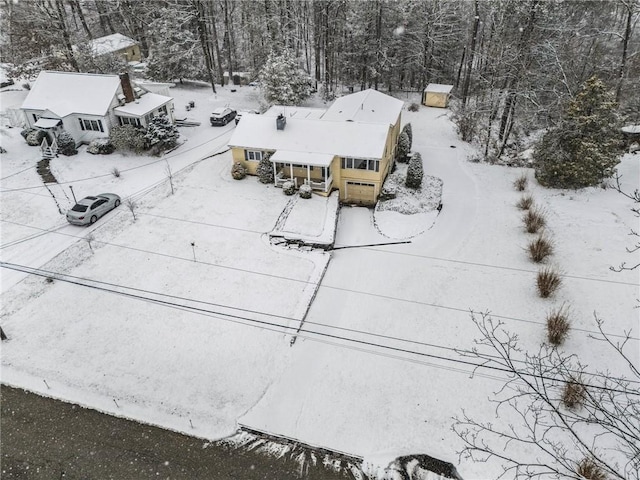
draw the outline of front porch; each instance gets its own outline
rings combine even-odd
[[[331,173],[331,164],[333,160],[333,155],[321,154],[311,154],[304,152],[300,152],[276,151],[271,158],[274,171],[275,186],[282,187],[286,181],[292,181],[297,189],[302,185],[309,185],[313,190],[322,192],[326,194],[331,191],[333,179]]]

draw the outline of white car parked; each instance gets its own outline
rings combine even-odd
[[[87,225],[95,223],[99,218],[120,205],[121,200],[118,195],[110,193],[105,193],[94,196],[87,196],[76,203],[66,214],[66,218],[69,223],[76,225]]]

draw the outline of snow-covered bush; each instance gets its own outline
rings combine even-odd
[[[421,187],[424,173],[423,172],[422,158],[419,152],[415,152],[409,161],[408,167],[407,169],[406,186],[410,188],[417,189]]]
[[[290,181],[286,181],[283,185],[283,192],[287,195],[293,195],[295,192],[295,187],[294,183]]]
[[[419,111],[420,105],[417,103],[411,103],[408,107],[408,111],[415,112]]]
[[[232,167],[231,172],[232,179],[233,178],[237,180],[240,180],[246,177],[247,171],[245,167],[239,162],[235,162]]]
[[[68,156],[74,155],[78,153],[75,140],[68,131],[62,130],[57,136],[58,152],[63,155]]]
[[[106,138],[99,138],[92,140],[89,144],[87,148],[87,152],[93,154],[110,154],[115,151],[115,147],[109,138],[105,137]]]
[[[28,145],[33,146],[40,146],[43,139],[47,137],[47,133],[42,130],[36,129],[29,129],[24,137]]]
[[[412,145],[413,136],[412,133],[412,127],[410,123],[406,123],[402,129],[403,130],[401,131],[406,133],[408,138],[408,142],[409,148],[408,146],[408,151],[411,151]]]
[[[122,126],[116,126],[111,129],[109,138],[116,150],[125,151],[129,150],[138,153],[142,152],[147,147],[144,130],[131,125],[124,125]]]
[[[169,119],[166,115],[161,115],[152,118],[148,126],[144,137],[150,147],[154,147],[160,150],[172,148],[176,146],[179,135],[178,129]]]
[[[271,154],[269,153],[264,154],[257,167],[256,173],[257,173],[260,182],[264,184],[269,184],[274,183],[274,176],[273,165],[270,160]]]
[[[304,184],[300,186],[299,191],[300,197],[304,199],[308,199],[311,198],[312,194],[312,189],[310,185]]]
[[[400,134],[398,138],[397,146],[396,151],[396,161],[401,163],[405,163],[409,160],[410,146],[411,148],[409,137],[406,131],[403,130]]]
[[[396,185],[390,185],[384,184],[380,192],[379,199],[379,201],[385,201],[390,200],[396,198],[397,194],[397,189]]]

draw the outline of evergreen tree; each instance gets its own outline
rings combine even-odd
[[[169,119],[166,115],[161,115],[153,118],[149,124],[146,132],[144,136],[147,141],[149,146],[157,145],[157,148],[171,148],[176,145],[179,134],[177,128]]]
[[[267,153],[268,154],[264,154],[258,165],[257,170],[257,174],[259,179],[261,183],[267,184],[274,183],[274,177],[273,166],[270,160],[271,154]]]
[[[407,132],[404,130],[402,130],[398,138],[398,141],[396,151],[396,161],[401,163],[405,163],[408,161],[408,157],[410,152],[410,141]]]
[[[58,134],[56,139],[58,146],[58,152],[66,156],[69,156],[77,154],[76,143],[74,139],[70,133],[64,130]]]
[[[412,132],[412,127],[410,123],[406,123],[401,131],[406,133],[408,137],[408,151],[410,151],[412,147],[412,137],[413,139]]]
[[[619,121],[616,110],[613,93],[608,91],[603,82],[595,77],[591,77],[584,85],[581,92],[570,102],[558,125],[547,132],[543,137],[534,152],[534,162],[537,180],[543,185],[556,188],[580,188],[596,185],[613,174],[621,153]]]
[[[281,54],[271,53],[260,73],[260,78],[265,99],[271,104],[292,105],[299,105],[311,95],[311,80],[308,74],[303,71],[298,65],[296,60],[289,51],[285,49]]]
[[[410,159],[407,170],[406,187],[416,189],[421,188],[423,177],[423,168],[422,159],[420,153],[416,151]]]

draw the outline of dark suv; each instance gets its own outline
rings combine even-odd
[[[226,107],[221,107],[214,110],[211,115],[210,120],[212,126],[224,126],[230,122],[236,117],[237,113],[236,111],[230,108]]]

